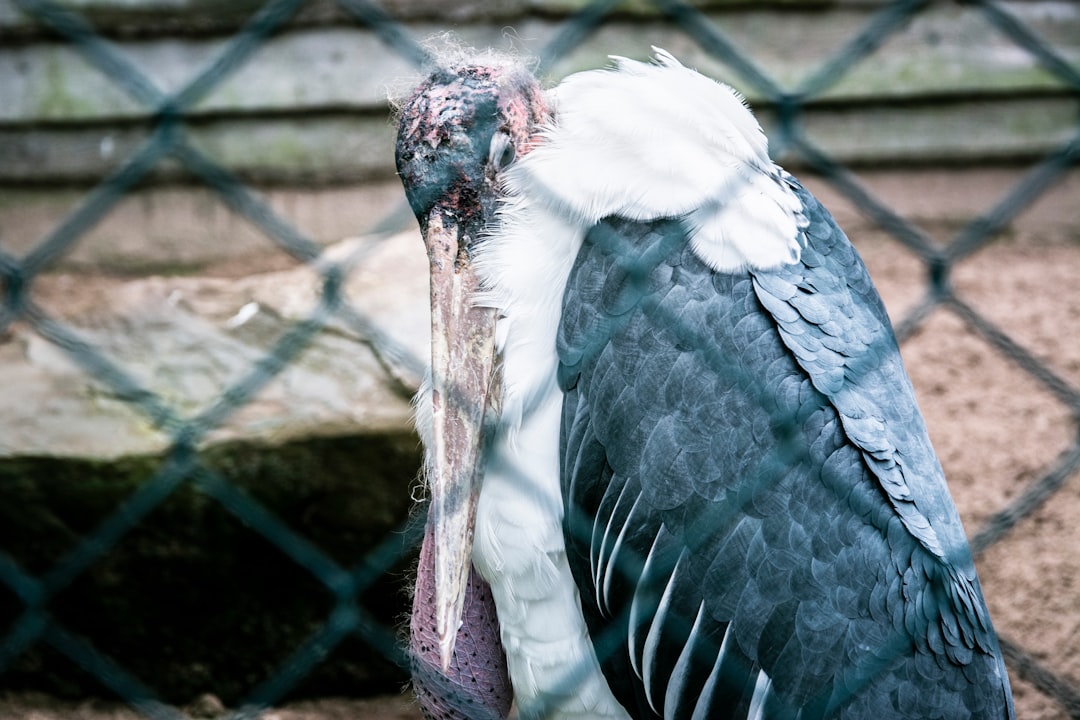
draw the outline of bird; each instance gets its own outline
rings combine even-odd
[[[430,265],[432,364],[414,402],[429,499],[408,644],[416,695],[428,718],[502,718],[515,704],[520,718],[995,718],[1015,717],[1008,675],[959,515],[927,433],[887,312],[858,253],[823,204],[769,157],[768,141],[742,95],[655,47],[647,62],[614,56],[609,66],[575,73],[546,90],[521,57],[464,49],[440,59],[397,111],[396,168],[425,240]]]

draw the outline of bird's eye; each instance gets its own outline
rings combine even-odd
[[[495,133],[492,137],[489,153],[489,164],[496,170],[503,170],[514,161],[516,154],[516,150],[513,142],[509,134],[503,130]]]

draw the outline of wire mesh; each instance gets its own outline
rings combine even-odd
[[[353,269],[349,263],[320,262],[320,298],[307,317],[295,323],[210,406],[192,416],[149,387],[80,332],[51,316],[32,297],[35,284],[165,158],[177,162],[296,261],[312,263],[321,255],[320,246],[274,210],[231,171],[193,145],[185,132],[194,105],[249,62],[256,62],[256,52],[304,6],[302,0],[271,0],[258,9],[210,64],[177,92],[165,92],[75,10],[52,0],[17,0],[18,7],[72,46],[82,57],[143,108],[153,130],[131,157],[83,197],[77,208],[21,257],[0,248],[0,334],[14,322],[23,322],[171,438],[164,463],[57,562],[43,572],[29,571],[0,549],[0,580],[23,606],[0,641],[0,678],[33,644],[46,643],[93,675],[147,718],[177,718],[183,716],[158,698],[151,680],[123,667],[55,618],[50,603],[183,487],[195,487],[305,570],[333,596],[332,607],[321,626],[270,674],[253,684],[236,717],[255,716],[288,695],[345,637],[356,637],[400,667],[407,664],[395,631],[372,616],[364,607],[364,594],[375,580],[413,553],[422,532],[416,521],[387,537],[353,567],[332,558],[199,456],[198,443],[246,405],[309,346],[314,336],[338,320],[416,368],[424,362],[391,345],[342,294],[342,281]],[[778,125],[772,144],[800,159],[919,259],[930,283],[924,297],[896,326],[901,341],[915,333],[936,308],[946,308],[1080,417],[1080,390],[954,292],[949,278],[957,262],[984,249],[1005,225],[1049,190],[1080,159],[1080,120],[1071,139],[1047,156],[1001,200],[942,247],[859,183],[855,175],[813,142],[801,123],[806,108],[932,4],[921,0],[898,0],[884,5],[862,29],[793,89],[787,89],[737,46],[703,11],[677,0],[653,0],[649,4],[711,56],[725,64],[776,111]],[[1080,470],[1080,437],[1035,480],[973,533],[972,548],[976,556],[1007,536],[1017,524],[1047,502]],[[965,3],[1079,97],[1080,72],[1057,50],[996,1]],[[1011,670],[1059,704],[1069,716],[1080,717],[1080,691],[1004,631],[1001,642]],[[429,53],[404,25],[379,6],[362,0],[339,0],[339,7],[358,24],[372,29],[391,52],[418,68],[430,61]],[[539,55],[541,71],[579,47],[613,15],[620,3],[605,0],[591,3],[567,20]]]

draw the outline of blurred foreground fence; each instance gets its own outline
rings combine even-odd
[[[418,523],[404,519],[417,454],[404,424],[407,396],[424,363],[415,349],[386,332],[344,290],[385,238],[412,223],[397,189],[374,191],[353,211],[347,195],[297,218],[269,199],[281,185],[392,183],[392,130],[382,106],[382,87],[425,65],[431,52],[419,39],[450,26],[469,44],[523,45],[552,77],[601,64],[606,51],[644,58],[653,43],[741,89],[766,121],[775,157],[822,179],[918,257],[928,280],[926,293],[896,325],[901,339],[911,336],[936,309],[946,308],[1049,392],[1076,420],[1080,413],[1080,388],[952,291],[955,264],[981,251],[1020,214],[1074,171],[1080,151],[1080,15],[1071,3],[974,2],[945,6],[913,1],[856,3],[833,8],[795,2],[753,11],[724,3],[638,2],[375,5],[364,0],[240,2],[213,11],[193,2],[183,23],[150,0],[143,5],[18,0],[0,5],[0,57],[6,109],[0,109],[0,211],[23,203],[32,221],[0,227],[0,344],[18,331],[43,341],[92,380],[99,393],[135,412],[159,440],[153,460],[124,470],[133,481],[109,495],[107,506],[72,507],[64,538],[42,555],[19,548],[19,528],[33,526],[32,509],[11,506],[0,557],[0,687],[34,688],[33,674],[62,656],[150,718],[180,718],[144,667],[127,665],[107,649],[117,643],[74,629],[83,597],[72,591],[123,545],[155,523],[168,502],[215,504],[249,536],[273,547],[293,567],[278,582],[315,584],[322,597],[313,627],[296,636],[292,652],[251,669],[234,705],[258,710],[295,693],[343,642],[358,643],[396,667],[404,663],[391,615],[370,609],[394,593],[418,539]],[[223,386],[190,391],[131,368],[91,333],[62,318],[49,278],[79,265],[108,266],[86,239],[136,191],[169,185],[206,190],[249,226],[235,236],[219,227],[200,240],[200,219],[182,211],[173,222],[198,249],[124,241],[137,259],[118,270],[163,269],[146,257],[162,251],[177,266],[202,263],[216,249],[233,261],[270,247],[311,272],[310,302],[280,325],[258,352],[230,359]],[[371,349],[376,367],[398,384],[385,401],[398,409],[383,418],[399,437],[377,450],[337,446],[294,466],[303,484],[329,464],[362,486],[368,473],[398,476],[399,497],[364,500],[396,508],[379,533],[355,537],[347,549],[327,550],[314,527],[332,528],[333,487],[316,520],[292,515],[287,503],[258,486],[266,468],[251,469],[249,484],[236,483],[230,466],[253,461],[214,453],[215,439],[328,332],[343,332]],[[857,179],[859,167],[970,164],[986,159],[1030,168],[1008,192],[943,244],[874,195]],[[976,555],[1006,538],[1017,524],[1051,499],[1080,470],[1080,437],[1070,445],[973,532]],[[5,414],[0,477],[5,497],[32,498],[71,485],[30,482],[22,470],[75,440],[44,436],[28,451],[6,427],[28,410],[0,401]],[[1042,660],[1005,626],[999,629],[1012,671],[1071,716],[1080,717],[1080,690],[1053,658]],[[206,593],[198,576],[149,580],[163,625],[190,612],[174,588]],[[103,460],[48,471],[96,482],[114,470]],[[369,239],[343,255],[326,253],[327,239],[363,231]],[[68,193],[67,208],[28,199],[46,185]],[[76,84],[42,90],[74,57]],[[236,109],[255,110],[267,124],[226,124]],[[188,78],[164,63],[178,54],[200,69]],[[243,655],[225,626],[219,629],[223,655]],[[139,629],[144,642],[160,642],[151,626]],[[965,57],[962,53],[985,44],[987,56]],[[126,233],[140,234],[128,208]],[[303,93],[280,74],[302,77]],[[852,115],[871,115],[856,133]],[[343,214],[344,231],[323,213]],[[1047,592],[1070,592],[1047,579]],[[394,676],[378,674],[368,691]]]

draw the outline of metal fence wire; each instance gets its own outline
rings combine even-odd
[[[208,407],[192,416],[153,390],[72,327],[56,319],[34,301],[34,281],[48,271],[165,158],[179,162],[229,206],[299,262],[313,263],[322,248],[274,211],[235,174],[191,144],[185,130],[193,106],[254,57],[261,45],[296,15],[304,0],[270,0],[253,14],[218,57],[179,91],[166,93],[79,13],[53,0],[16,0],[17,7],[72,45],[84,59],[144,108],[152,130],[135,154],[84,196],[78,206],[22,257],[0,248],[0,334],[17,321],[28,326],[171,437],[165,461],[52,567],[33,573],[0,547],[0,581],[22,604],[0,641],[0,679],[34,644],[45,643],[83,668],[147,718],[183,718],[135,668],[123,666],[58,620],[51,610],[57,596],[93,567],[182,487],[198,489],[312,575],[333,596],[332,606],[322,625],[272,672],[254,682],[234,717],[256,716],[284,698],[346,638],[358,638],[397,665],[407,665],[396,629],[375,617],[365,606],[365,594],[376,580],[414,553],[422,530],[415,519],[388,536],[355,565],[340,563],[209,464],[198,454],[199,443],[248,402],[303,352],[331,320],[345,323],[375,342],[385,342],[343,294],[343,280],[354,269],[347,263],[320,262],[321,297],[311,314],[291,326],[255,364]],[[802,115],[807,104],[829,89],[929,6],[929,1],[901,0],[884,5],[870,21],[794,89],[781,86],[698,9],[676,0],[653,0],[647,3],[712,56],[729,67],[775,109],[778,123],[771,145],[795,155],[919,258],[930,282],[925,296],[896,326],[901,341],[912,335],[935,309],[948,308],[997,351],[1021,368],[1080,418],[1080,390],[952,291],[950,275],[957,262],[979,252],[1012,220],[1064,176],[1080,160],[1080,118],[1071,139],[1038,162],[994,207],[959,231],[948,245],[937,246],[923,231],[868,192],[844,166],[814,144],[803,130]],[[976,556],[998,542],[1080,471],[1079,437],[1047,469],[972,534],[972,547]],[[1058,51],[997,2],[964,3],[1080,97],[1080,73]],[[1002,645],[1012,672],[1058,703],[1067,715],[1080,718],[1080,690],[1000,628]],[[355,22],[376,32],[387,48],[420,69],[432,59],[423,45],[385,10],[365,0],[337,0]],[[614,0],[592,2],[567,20],[540,54],[540,72],[588,40],[620,4]],[[422,358],[403,358],[412,367],[422,366]]]

